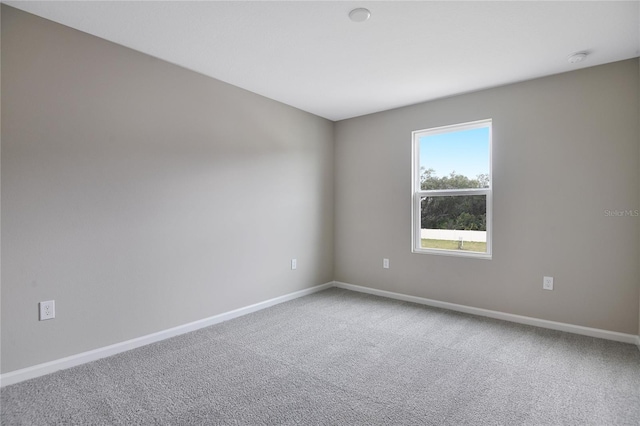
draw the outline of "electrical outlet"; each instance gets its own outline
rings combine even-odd
[[[39,320],[41,321],[55,318],[55,302],[56,301],[53,300],[49,301],[44,301],[39,303],[40,316]]]
[[[389,269],[389,259],[385,258],[383,258],[383,268],[385,269]]]
[[[291,259],[291,270],[293,270],[297,269],[297,259]]]
[[[546,276],[544,277],[543,278],[543,289],[548,290],[553,290],[553,277],[550,277]]]

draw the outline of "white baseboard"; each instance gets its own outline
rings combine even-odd
[[[37,377],[52,373],[56,371],[69,368],[110,356],[146,345],[206,327],[257,311],[291,300],[333,287],[333,282],[323,284],[305,289],[224,313],[186,324],[126,341],[63,358],[10,372],[0,375],[0,387],[6,386]]]
[[[508,321],[589,336],[622,342],[636,344],[640,351],[640,336],[580,326],[489,310],[386,291],[340,282],[331,282],[298,291],[255,304],[162,331],[45,363],[10,372],[0,375],[0,387],[6,386],[100,359],[219,323],[323,290],[334,287],[405,301]]]
[[[430,299],[381,290],[340,282],[334,282],[335,287],[405,301],[481,316],[556,330],[621,342],[628,343],[637,344],[640,350],[640,336],[593,328],[523,316],[451,303],[438,301]]]

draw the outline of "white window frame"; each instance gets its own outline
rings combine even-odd
[[[492,119],[486,119],[477,121],[412,131],[412,232],[412,253],[431,254],[486,259],[492,259],[492,189],[493,185],[492,166]],[[489,188],[456,189],[446,190],[420,190],[420,145],[419,141],[421,137],[440,134],[474,129],[479,128],[489,128]],[[486,219],[487,247],[486,253],[457,250],[426,248],[421,248],[421,198],[432,196],[460,196],[463,195],[486,195]]]

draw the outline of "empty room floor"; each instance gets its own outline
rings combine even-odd
[[[413,425],[434,424],[595,424],[640,424],[640,352],[636,346],[470,315],[333,288],[213,326],[87,364],[3,388],[1,392],[2,425],[85,424],[346,424],[350,425],[401,424]]]

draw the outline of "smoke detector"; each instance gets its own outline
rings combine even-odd
[[[369,19],[371,15],[370,11],[368,9],[364,8],[357,8],[352,10],[349,14],[349,18],[354,22],[363,22]]]
[[[588,52],[584,51],[583,52],[579,52],[572,54],[568,56],[568,62],[572,64],[578,63],[584,61],[588,55]]]

